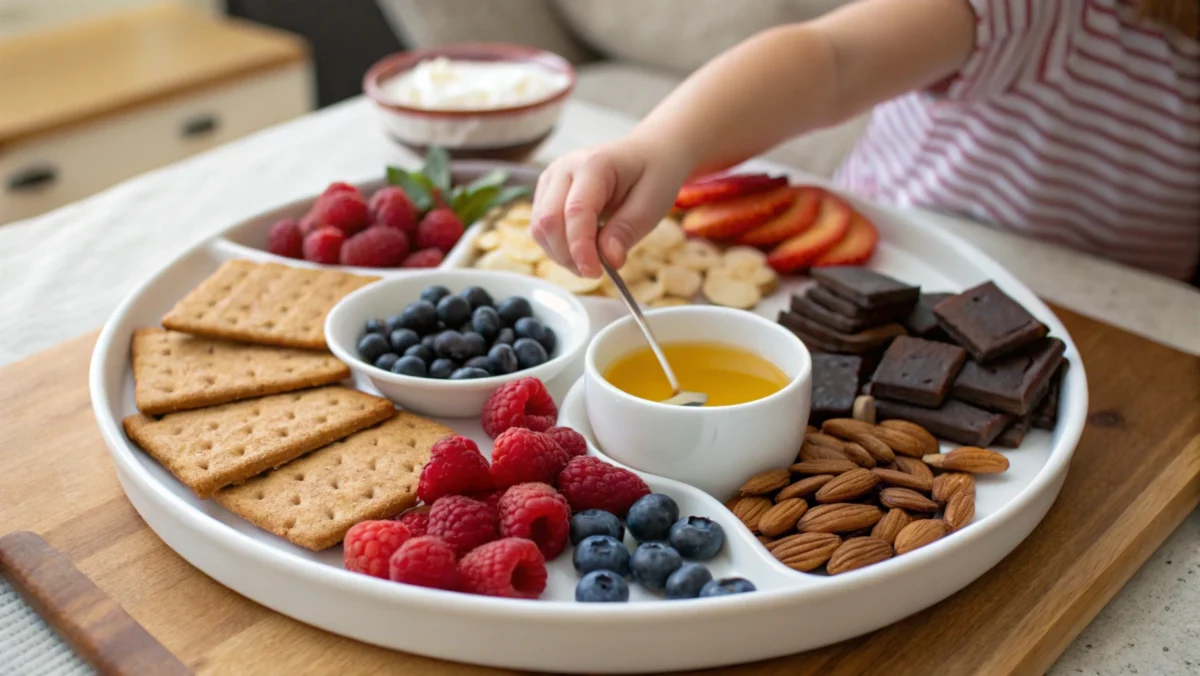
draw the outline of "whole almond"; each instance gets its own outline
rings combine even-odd
[[[872,434],[875,426],[861,421],[845,418],[827,420],[822,426],[823,433],[859,444],[879,463],[885,463],[894,461],[895,454],[887,444]]]
[[[822,433],[844,440],[849,440],[851,437],[863,432],[869,432],[874,425],[851,418],[833,418],[823,422],[821,426]]]
[[[731,509],[735,516],[740,520],[752,531],[757,532],[759,519],[770,509],[773,503],[768,499],[760,497],[742,497],[735,503]]]
[[[747,479],[739,489],[739,493],[743,496],[749,496],[766,495],[787,486],[792,480],[788,469],[775,469],[758,473]]]
[[[865,567],[892,558],[894,554],[891,544],[881,539],[868,536],[866,537],[856,537],[845,540],[834,552],[826,565],[826,569],[829,574],[835,575]]]
[[[933,479],[931,490],[933,499],[940,504],[946,504],[952,495],[961,490],[968,490],[973,495],[975,491],[975,481],[973,475],[960,472],[946,472]]]
[[[932,471],[928,465],[918,458],[913,458],[902,456],[897,456],[896,459],[897,470],[920,477],[926,480],[932,482],[934,476]]]
[[[975,495],[973,490],[958,490],[950,497],[945,507],[943,519],[951,532],[960,530],[971,523],[974,519],[975,511]]]
[[[894,545],[894,550],[897,555],[905,554],[927,545],[943,537],[947,534],[946,526],[942,521],[934,519],[923,519],[913,521],[902,529],[897,535]]]
[[[840,451],[844,443],[843,441],[832,436],[817,431],[809,433],[805,436],[805,442],[821,446],[825,446]]]
[[[883,516],[875,525],[871,531],[870,536],[886,541],[890,544],[894,543],[897,535],[907,525],[912,522],[912,518],[905,510],[898,508],[893,508],[886,512]]]
[[[815,498],[817,502],[828,504],[833,503],[846,502],[867,494],[879,484],[879,478],[872,471],[864,468],[858,468],[837,476],[819,489],[816,493]]]
[[[811,571],[826,563],[841,543],[841,538],[835,534],[814,532],[791,535],[775,541],[769,546],[769,550],[776,559],[789,568],[799,571]]]
[[[779,536],[794,530],[798,521],[808,509],[808,504],[805,500],[798,498],[793,498],[778,502],[763,514],[758,521],[758,529],[763,535],[771,537]]]
[[[769,546],[774,540],[774,538],[769,537],[762,535],[756,535],[755,537],[759,542],[765,546]]]
[[[875,401],[873,397],[869,395],[861,395],[855,398],[852,408],[852,415],[853,419],[872,424],[876,423],[876,412]]]
[[[819,445],[806,442],[801,447],[798,457],[800,461],[827,460],[850,460],[844,452],[828,446]]]
[[[843,449],[844,456],[848,459],[861,467],[870,469],[877,466],[877,461],[859,444],[852,442],[847,442]]]
[[[912,457],[919,458],[926,454],[927,447],[919,439],[902,431],[882,426],[876,426],[871,430],[871,434],[887,445],[897,454]]]
[[[838,460],[827,459],[819,460],[805,461],[791,465],[789,469],[791,473],[805,475],[830,474],[841,474],[855,469],[859,469],[858,465],[848,460]]]
[[[976,474],[1003,473],[1009,468],[1009,460],[1003,455],[994,451],[977,447],[963,446],[944,454],[934,454],[922,456],[922,460],[933,468],[965,472]]]
[[[806,512],[797,525],[798,530],[804,533],[818,532],[823,533],[844,533],[872,527],[882,516],[882,510],[871,505],[848,503],[817,505]]]
[[[938,452],[939,444],[935,436],[921,426],[911,422],[903,420],[887,420],[879,423],[881,426],[897,430],[910,435],[919,440],[922,444],[925,450],[922,455],[930,454],[934,454]]]
[[[883,489],[880,493],[880,503],[889,508],[900,508],[912,512],[932,513],[938,511],[939,507],[935,502],[924,495],[908,488],[891,487]]]
[[[806,497],[814,493],[835,477],[831,474],[821,474],[799,479],[782,490],[775,496],[776,503],[788,499]]]
[[[879,468],[871,470],[880,480],[885,485],[895,487],[907,488],[915,491],[928,493],[931,489],[933,480],[895,470],[890,470]]]

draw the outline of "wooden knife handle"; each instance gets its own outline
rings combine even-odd
[[[191,670],[159,643],[115,602],[84,575],[63,555],[34,533],[18,531],[0,537],[0,572],[33,608],[80,656],[103,675],[128,676],[151,674],[169,676],[191,674]]]

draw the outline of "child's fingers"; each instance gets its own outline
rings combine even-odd
[[[554,261],[570,269],[574,268],[565,237],[564,206],[572,181],[570,173],[565,171],[555,171],[547,170],[549,177],[545,173],[539,183],[535,196],[532,218],[532,233],[535,240]]]
[[[599,216],[604,210],[613,191],[615,180],[611,168],[598,166],[586,162],[573,176],[571,187],[567,196],[564,208],[567,246],[576,269],[582,277],[596,277],[603,274],[595,242]]]
[[[599,248],[607,260],[615,267],[622,267],[625,263],[626,255],[631,246],[643,237],[656,225],[668,208],[670,200],[674,195],[659,178],[648,174],[633,187],[620,207],[609,217],[601,231],[599,239]]]

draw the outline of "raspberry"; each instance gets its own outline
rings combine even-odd
[[[651,492],[646,483],[634,473],[607,463],[593,456],[582,456],[571,459],[557,478],[558,489],[574,510],[597,509],[607,511],[623,519],[633,503]]]
[[[344,566],[348,570],[387,579],[389,558],[404,542],[411,538],[411,533],[405,525],[397,521],[363,521],[350,528],[344,539]]]
[[[407,255],[409,246],[408,239],[404,232],[386,227],[375,226],[354,235],[345,241],[340,252],[340,261],[343,265],[384,268],[399,266]]]
[[[562,553],[569,538],[571,509],[566,499],[551,486],[543,483],[524,483],[509,488],[500,500],[498,510],[501,536],[526,538],[535,542],[546,560],[551,560]]]
[[[430,506],[424,505],[408,510],[395,519],[406,526],[414,537],[427,535],[429,519]]]
[[[462,578],[462,590],[471,593],[501,597],[535,599],[544,591],[547,579],[545,560],[535,543],[521,538],[505,538],[481,546],[470,552],[459,561],[459,571]]]
[[[284,219],[275,223],[268,232],[266,249],[271,253],[282,256],[299,259],[303,257],[303,237],[300,225],[293,219]]]
[[[400,187],[388,186],[379,190],[372,196],[368,205],[372,222],[376,225],[399,230],[410,236],[415,235],[419,218],[419,213],[415,206]]]
[[[323,227],[333,227],[343,231],[347,235],[351,235],[367,227],[369,223],[369,210],[366,202],[356,188],[340,183],[335,183],[327,188],[317,200],[312,209],[311,216]]]
[[[569,458],[564,450],[548,436],[542,433],[522,428],[510,428],[497,437],[494,443],[492,453],[491,477],[495,486],[506,487],[527,482],[553,483],[554,479],[565,466]]]
[[[499,503],[506,489],[503,488],[475,494],[469,496],[486,503],[494,510],[498,510]]]
[[[431,248],[421,250],[411,254],[405,258],[401,265],[404,268],[437,268],[442,262],[445,256],[440,250]]]
[[[514,427],[528,428],[540,432],[548,430],[557,421],[558,411],[552,398],[541,381],[533,377],[527,377],[504,384],[495,390],[484,405],[481,422],[485,432],[494,439],[505,430]]]
[[[569,457],[582,456],[587,454],[587,443],[584,437],[579,433],[568,427],[555,426],[546,430],[546,434],[556,441],[562,449],[566,451]]]
[[[445,208],[438,208],[430,211],[420,222],[417,227],[416,240],[417,247],[421,249],[435,248],[446,254],[455,245],[464,232],[464,227],[462,223],[452,210]]]
[[[338,264],[340,257],[340,251],[345,240],[345,234],[336,228],[328,227],[320,227],[305,238],[303,244],[303,253],[304,259],[313,262],[327,264]]]
[[[457,556],[454,549],[442,539],[432,536],[422,536],[410,539],[394,552],[389,560],[388,577],[393,581],[425,587],[448,590],[456,590],[460,584]]]
[[[465,437],[451,436],[439,441],[432,447],[430,460],[422,470],[417,491],[418,498],[427,504],[433,504],[438,498],[448,495],[459,495],[487,491],[493,486],[487,460],[482,455],[474,441]]]
[[[464,496],[452,495],[440,498],[433,503],[429,516],[428,535],[440,537],[461,556],[481,545],[497,538],[496,514],[486,503]]]

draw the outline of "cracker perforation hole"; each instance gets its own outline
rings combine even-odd
[[[377,458],[371,458],[368,462],[368,469],[374,472],[377,468]]]
[[[285,438],[289,436],[289,432],[285,427],[280,429],[276,430],[276,435],[281,438]]]
[[[203,381],[206,385],[213,386],[216,382],[216,378],[210,375],[203,377]]]
[[[327,403],[331,406],[335,406],[339,405],[340,401],[339,399],[335,397],[336,398],[331,398]]]
[[[206,423],[207,430],[212,431],[218,430],[220,426],[218,422],[214,421],[210,421]]]
[[[265,494],[262,490],[258,490],[255,495],[256,500],[261,500],[265,499]]]
[[[200,444],[201,449],[207,451],[212,450],[213,446],[212,441],[205,441]]]
[[[248,369],[248,370],[244,372],[247,377],[253,378],[257,377],[257,375],[255,371],[251,369]]]
[[[172,352],[170,348],[169,348],[162,350],[160,354],[163,356],[171,356]]]
[[[302,482],[305,480],[305,476],[303,472],[293,475],[293,479],[298,482]]]
[[[210,355],[214,354],[215,350],[214,346],[208,346],[206,350],[206,353]]]
[[[330,481],[330,485],[332,489],[337,490],[340,488],[340,484],[339,479],[335,478]]]
[[[294,373],[295,369],[292,367],[287,367],[286,369],[285,367],[285,372],[290,374],[293,373]]]
[[[343,456],[338,455],[336,458],[336,465],[340,465],[339,466],[343,464],[344,460]]]
[[[316,422],[319,423],[326,423],[328,419],[328,417],[324,415],[322,415],[317,417]]]
[[[288,518],[284,523],[284,528],[288,530],[293,529],[296,525],[296,518]]]
[[[198,467],[202,470],[206,471],[209,469],[210,465],[209,461],[203,460],[198,463]]]
[[[334,520],[335,518],[335,514],[333,510],[328,508],[325,510],[325,514],[328,520]]]
[[[293,411],[288,411],[286,414],[285,418],[289,420],[293,420],[297,417]]]
[[[402,466],[402,470],[406,473],[412,472],[415,468],[413,463],[407,462]]]
[[[246,451],[245,447],[238,445],[233,450],[234,454],[240,457],[245,455]]]
[[[183,430],[184,429],[180,426],[175,426],[172,431],[172,435],[178,436],[178,435],[182,434]]]
[[[375,498],[376,494],[374,487],[370,487],[363,491],[362,496],[366,499],[370,500]]]
[[[291,504],[296,505],[300,505],[301,503],[301,498],[299,494],[297,494],[292,496],[291,500]]]
[[[371,441],[371,445],[374,446],[378,446],[379,444],[379,439],[374,437]]]

